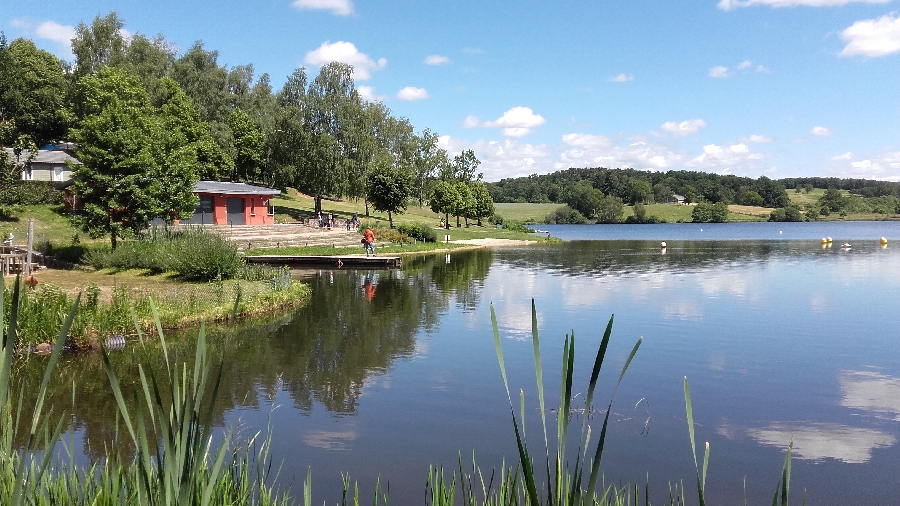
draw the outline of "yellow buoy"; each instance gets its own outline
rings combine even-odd
[[[828,243],[832,243],[833,241],[834,240],[830,237],[827,237],[827,241]]]
[[[824,245],[828,244],[826,243],[828,242],[826,238],[822,238],[821,240],[821,244]]]
[[[885,237],[881,237],[880,240],[880,244],[884,246],[885,245],[887,245],[887,241]]]

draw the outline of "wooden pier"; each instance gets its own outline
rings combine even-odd
[[[343,268],[386,269],[400,268],[403,264],[400,256],[380,256],[348,255],[317,256],[309,255],[253,255],[244,257],[248,263],[259,263],[273,265],[284,265],[294,267],[320,267]]]

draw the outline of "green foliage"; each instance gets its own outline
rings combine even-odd
[[[431,194],[428,200],[430,209],[437,213],[444,214],[445,218],[459,208],[462,201],[462,197],[459,192],[457,185],[451,182],[442,180],[437,182],[433,187]]]
[[[569,190],[564,197],[564,202],[571,208],[577,211],[586,218],[595,219],[598,215],[601,208],[604,202],[604,196],[601,190],[595,189],[588,181],[582,181]]]
[[[713,204],[708,202],[702,202],[694,206],[691,215],[693,223],[723,223],[727,221],[728,215],[728,209],[726,204],[720,202],[720,203]]]
[[[620,221],[624,211],[624,204],[621,198],[613,196],[606,196],[603,200],[601,205],[597,213],[597,220],[601,223],[616,223]]]
[[[397,227],[397,231],[419,241],[433,243],[437,241],[437,235],[432,227],[422,223],[417,223],[413,224],[405,224]]]
[[[742,196],[740,203],[747,206],[764,206],[764,199],[760,194],[755,191],[750,190],[750,191],[745,192]]]
[[[545,217],[544,223],[549,224],[582,224],[586,222],[586,218],[578,211],[568,206],[561,206]]]
[[[55,189],[52,182],[48,181],[30,181],[15,179],[4,183],[0,188],[0,205],[37,205],[41,204],[56,205],[62,204],[64,199],[63,192]]]
[[[805,221],[816,221],[819,219],[820,215],[818,207],[814,206],[810,206],[805,210],[804,215]]]
[[[64,137],[71,119],[66,109],[66,98],[68,94],[68,85],[60,61],[50,53],[44,50],[39,50],[32,41],[19,38],[0,49],[0,124],[6,127],[0,129],[0,145],[7,146],[14,144],[20,138],[28,139],[39,145]]]
[[[526,226],[522,223],[517,221],[511,220],[506,220],[502,226],[504,230],[508,230],[514,232],[529,233],[533,233],[533,230]]]
[[[134,77],[112,67],[105,67],[96,74],[81,78],[78,89],[78,108],[84,116],[79,127],[72,134],[79,145],[78,155],[83,164],[75,169],[70,190],[81,199],[84,208],[70,215],[74,224],[95,238],[109,234],[114,249],[118,238],[138,235],[146,229],[150,221],[158,217],[171,218],[191,214],[198,200],[191,189],[197,180],[195,153],[183,133],[169,128],[171,116],[152,107],[146,92]]]
[[[834,188],[829,188],[819,200],[819,204],[822,209],[828,209],[829,212],[839,212],[844,209],[847,200],[840,191]]]
[[[767,221],[774,222],[797,222],[804,221],[799,207],[794,205],[790,205],[784,208],[778,208],[771,212]]]
[[[265,139],[258,127],[245,112],[238,108],[232,111],[228,119],[228,125],[231,131],[233,140],[233,155],[236,174],[232,177],[233,181],[246,181],[251,182],[260,181],[263,173],[264,159],[264,149]]]
[[[650,182],[636,178],[632,178],[628,180],[627,187],[627,195],[626,202],[632,205],[647,203],[652,199],[653,191]]]
[[[376,211],[387,212],[390,226],[393,227],[393,213],[403,213],[407,206],[407,202],[412,195],[413,181],[412,174],[405,170],[393,167],[389,156],[387,157],[379,157],[366,175],[366,197]]]
[[[494,203],[486,186],[482,181],[474,181],[468,184],[471,196],[471,204],[469,208],[469,213],[467,217],[472,218],[477,220],[480,226],[482,219],[492,216],[495,212]]]
[[[126,270],[131,269],[143,269],[155,273],[171,272],[186,280],[197,281],[209,281],[234,278],[245,263],[238,253],[236,245],[220,235],[197,228],[156,230],[149,239],[124,242],[114,250],[93,249],[86,256],[84,260],[90,265],[98,269],[111,268]]]

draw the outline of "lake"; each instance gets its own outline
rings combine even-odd
[[[369,498],[376,478],[389,482],[392,504],[421,504],[429,465],[443,465],[449,475],[461,462],[471,469],[472,454],[487,472],[517,458],[509,406],[498,367],[491,330],[490,305],[496,310],[512,392],[523,389],[526,400],[526,433],[536,455],[542,445],[531,341],[531,306],[533,298],[540,329],[548,407],[557,406],[562,342],[573,331],[576,341],[574,391],[583,395],[597,346],[610,315],[615,314],[612,340],[594,400],[605,409],[622,366],[638,337],[644,340],[614,399],[603,467],[607,481],[644,483],[649,478],[652,500],[661,503],[670,483],[683,482],[692,491],[694,471],[685,418],[683,380],[690,379],[698,446],[709,440],[711,453],[706,495],[712,504],[769,501],[779,479],[786,448],[793,438],[794,460],[791,488],[796,502],[806,492],[809,504],[892,503],[900,467],[900,318],[900,223],[825,223],[780,223],[577,226],[539,226],[566,240],[563,244],[409,257],[401,271],[317,271],[296,274],[314,287],[311,304],[286,315],[255,321],[229,336],[213,336],[211,347],[225,362],[221,397],[216,407],[217,423],[247,436],[271,423],[275,463],[281,465],[281,481],[299,497],[307,468],[312,467],[314,503],[338,502],[342,471],[359,481],[363,497]],[[98,457],[113,438],[114,409],[98,355],[65,356],[51,401],[56,407],[71,405],[73,378],[79,384],[68,434],[87,457]],[[158,349],[130,346],[113,357],[120,377],[133,379],[137,360],[160,362]],[[18,374],[37,384],[42,359],[33,356]],[[191,353],[190,333],[173,344],[177,353]],[[820,237],[834,237],[833,247],[821,247]],[[598,431],[602,412],[589,421]],[[882,235],[891,242],[884,249],[877,242]]]

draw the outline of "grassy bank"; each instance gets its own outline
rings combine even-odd
[[[167,329],[197,326],[204,320],[208,322],[223,321],[231,316],[235,298],[241,296],[236,315],[240,319],[260,314],[281,311],[306,302],[311,294],[307,285],[291,281],[289,273],[269,281],[228,280],[209,283],[184,283],[169,275],[149,275],[144,271],[125,271],[105,270],[93,272],[48,270],[37,274],[40,284],[33,290],[23,290],[20,311],[19,338],[23,345],[29,346],[52,341],[56,330],[62,323],[64,316],[80,292],[79,311],[70,331],[71,341],[79,347],[93,347],[110,335],[134,336],[135,329],[130,310],[134,309],[138,324],[142,331],[149,332],[156,326],[150,300],[154,300],[161,325]],[[11,301],[14,283],[7,283],[6,301]],[[9,317],[11,307],[7,303],[3,313]]]

